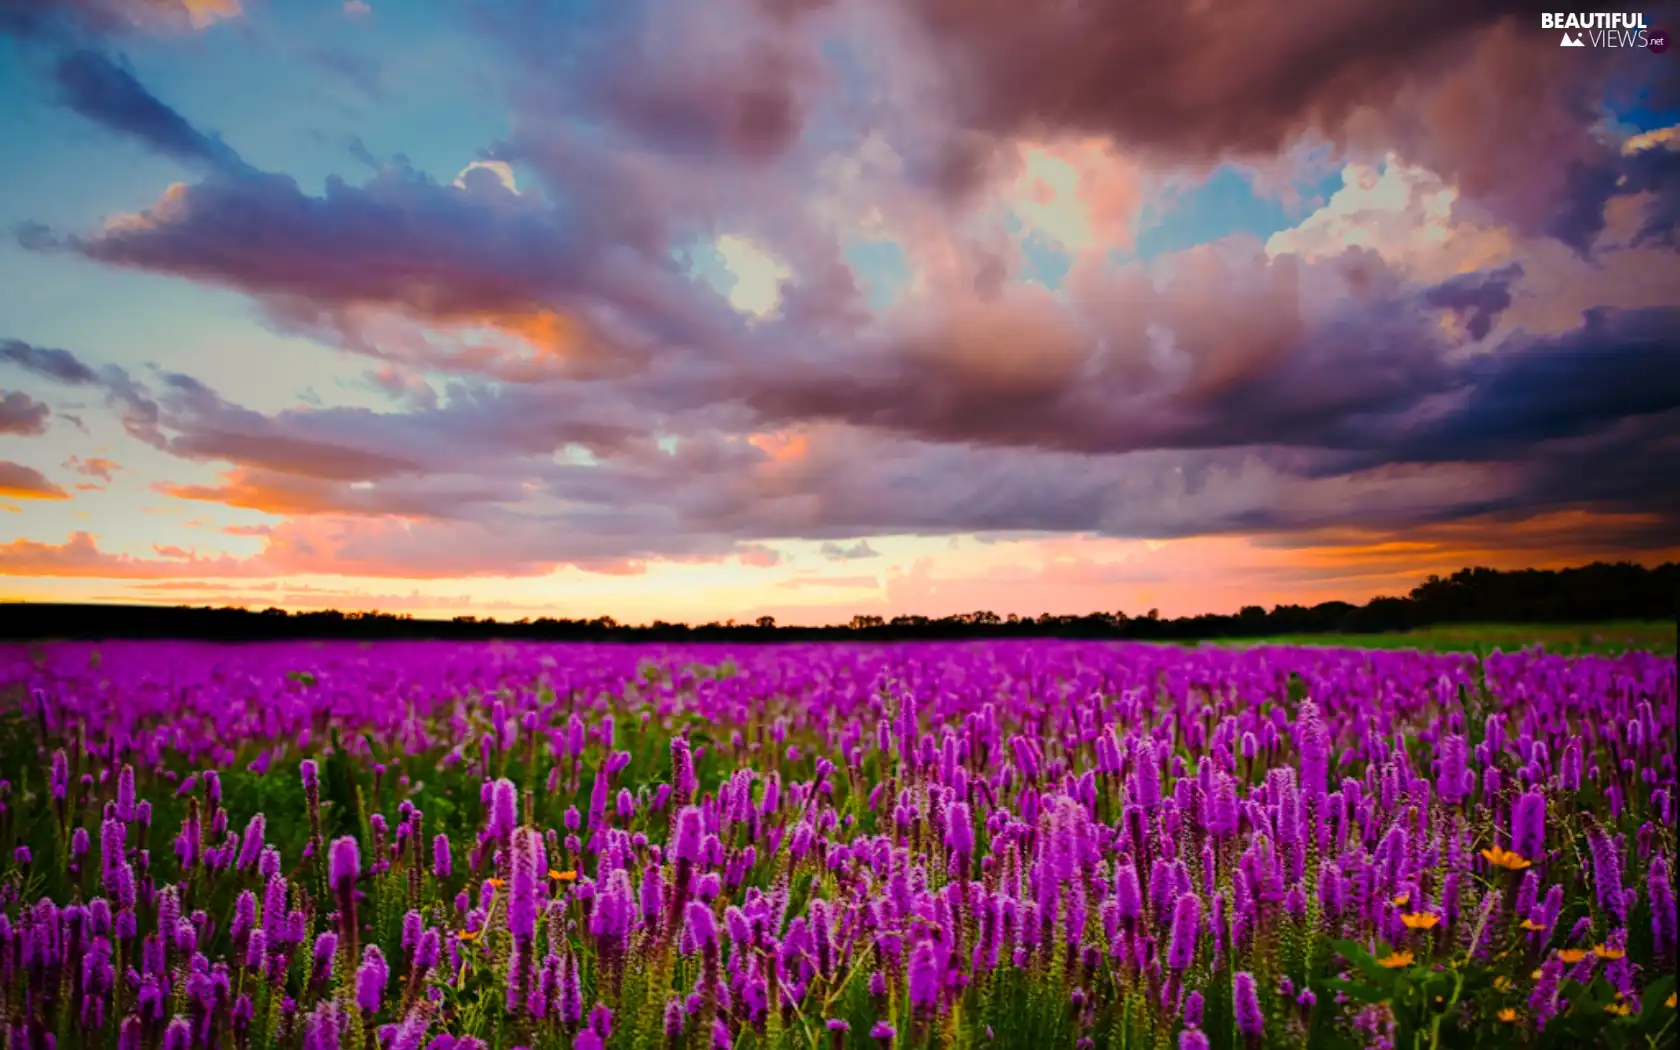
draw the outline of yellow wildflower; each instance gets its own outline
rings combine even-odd
[[[1532,866],[1532,862],[1513,851],[1507,850],[1496,845],[1480,851],[1482,857],[1491,865],[1511,871],[1520,871]]]
[[[1495,978],[1493,985],[1496,991],[1504,992],[1509,990],[1513,987],[1513,983],[1509,977],[1501,975]]]
[[[575,881],[578,875],[577,871],[570,869],[564,870],[550,869],[548,875],[550,879],[558,881]]]
[[[1425,912],[1416,912],[1402,915],[1401,920],[1408,929],[1415,929],[1429,930],[1434,928],[1440,921],[1440,917],[1436,914]]]
[[[1616,1002],[1604,1005],[1604,1012],[1619,1016],[1628,1016],[1631,1012],[1631,1006],[1624,1002]]]
[[[1410,893],[1403,893],[1391,899],[1391,903],[1397,907],[1405,907],[1410,901]]]
[[[1409,951],[1402,951],[1387,956],[1377,960],[1378,964],[1384,968],[1395,969],[1403,968],[1411,965],[1414,958],[1413,953]]]
[[[1507,1007],[1498,1011],[1496,1015],[1498,1020],[1505,1023],[1515,1023],[1518,1017],[1517,1012],[1514,1008]]]
[[[1613,948],[1607,945],[1600,944],[1594,946],[1592,950],[1595,955],[1602,959],[1611,961],[1621,959],[1625,957],[1625,951],[1621,949]]]
[[[1572,965],[1580,962],[1587,956],[1588,952],[1583,949],[1558,949],[1557,956],[1559,960],[1566,964]]]
[[[1544,926],[1536,923],[1531,919],[1524,919],[1520,924],[1521,929],[1532,932],[1542,932],[1545,928]]]

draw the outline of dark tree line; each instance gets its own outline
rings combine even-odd
[[[581,620],[543,618],[513,622],[465,616],[446,621],[375,612],[252,610],[230,608],[8,603],[0,606],[0,637],[13,640],[126,638],[243,641],[315,638],[382,639],[722,642],[893,640],[1028,637],[1160,640],[1188,640],[1324,633],[1376,633],[1451,623],[1584,623],[1614,620],[1673,620],[1680,609],[1680,563],[1649,568],[1627,563],[1596,563],[1566,570],[1499,571],[1483,568],[1464,569],[1446,578],[1431,576],[1404,597],[1377,597],[1362,605],[1331,601],[1313,606],[1246,607],[1236,614],[1162,619],[1152,610],[1140,617],[1100,611],[1084,615],[1000,616],[988,610],[939,618],[858,616],[846,625],[818,627],[779,626],[768,616],[749,623],[621,625],[610,617]]]

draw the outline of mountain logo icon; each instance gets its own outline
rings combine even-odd
[[[1572,33],[1565,32],[1559,46],[1564,47],[1586,47],[1585,43]]]

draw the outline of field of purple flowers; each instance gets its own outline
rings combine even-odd
[[[632,1047],[1208,1047],[1675,1046],[1676,666],[1671,657],[1474,656],[1293,648],[1197,649],[1054,642],[850,647],[669,648],[482,644],[60,645],[0,651],[0,1012],[8,1048],[447,1050]]]

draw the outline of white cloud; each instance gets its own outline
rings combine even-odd
[[[1457,217],[1458,189],[1427,169],[1407,165],[1390,156],[1380,168],[1354,163],[1343,169],[1343,185],[1323,206],[1294,227],[1274,233],[1265,244],[1268,256],[1291,254],[1310,260],[1333,258],[1352,246],[1373,250],[1417,280],[1429,282],[1496,265],[1510,258],[1513,243],[1506,231]]]
[[[781,304],[781,283],[792,276],[792,272],[783,262],[749,239],[738,235],[729,234],[716,238],[715,249],[724,267],[736,279],[727,296],[729,302],[737,311],[762,318],[774,314]]]
[[[467,188],[467,181],[473,171],[480,170],[492,173],[509,192],[517,195],[519,192],[512,168],[506,162],[494,160],[490,161],[475,161],[466,166],[458,175],[453,183],[456,187]]]

